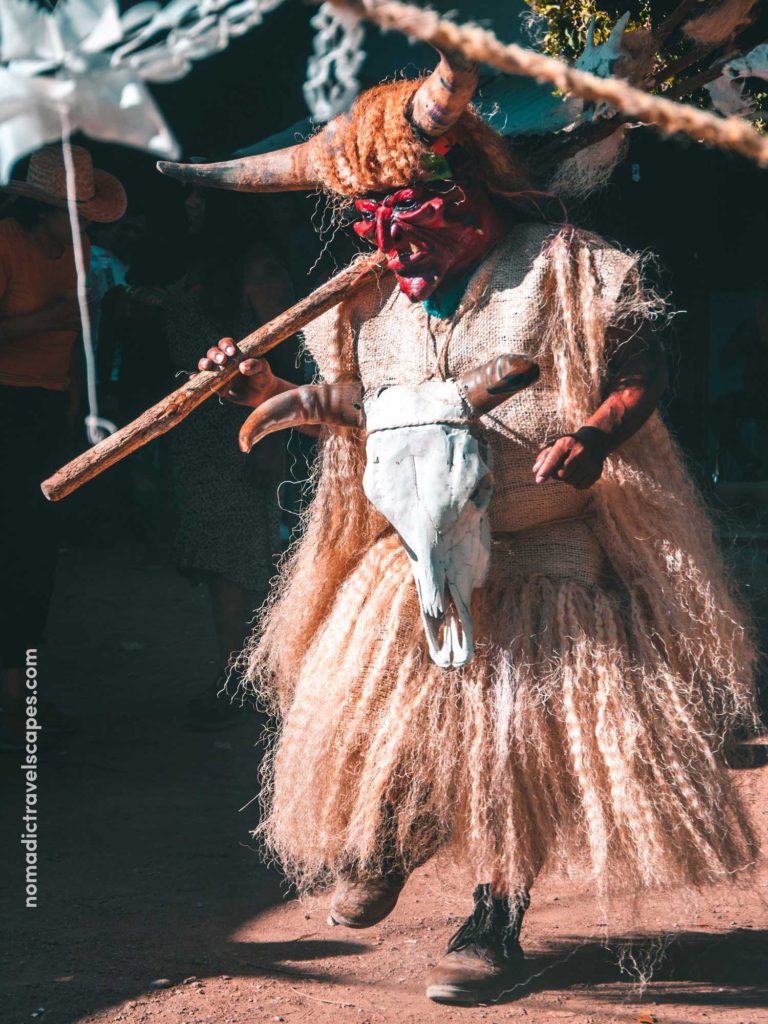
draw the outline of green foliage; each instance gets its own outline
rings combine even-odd
[[[618,19],[626,10],[630,12],[628,31],[640,29],[651,31],[657,28],[678,4],[679,0],[627,0],[617,4],[604,0],[525,0],[537,20],[537,46],[541,51],[572,63],[584,51],[589,27],[594,21],[596,45],[604,42]],[[651,92],[662,94],[679,86],[686,101],[708,109],[711,105],[707,92],[700,87],[685,95],[682,87],[688,79],[696,79],[697,72],[705,70],[718,56],[711,52],[700,65],[695,61],[685,65],[679,73],[667,76],[659,75],[656,85],[647,85]],[[678,30],[655,57],[654,71],[659,72],[691,51],[692,45]],[[752,89],[748,86],[756,105],[756,112],[752,119],[758,130],[765,130],[768,119],[768,93],[758,86]]]
[[[651,20],[651,0],[642,0],[621,5],[621,10],[598,6],[596,0],[565,0],[555,3],[544,0],[524,0],[543,21],[543,33],[540,47],[544,53],[572,62],[581,54],[586,43],[588,27],[595,21],[595,42],[599,44],[605,41],[619,16],[629,8],[631,17],[628,28],[649,28]]]

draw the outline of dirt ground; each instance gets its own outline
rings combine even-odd
[[[768,868],[764,862],[746,888],[715,888],[696,897],[668,893],[634,906],[627,899],[610,910],[611,936],[606,936],[606,909],[574,886],[544,882],[535,893],[522,938],[529,957],[529,980],[499,1005],[462,1011],[430,1004],[423,996],[423,976],[468,908],[468,887],[452,872],[432,862],[412,879],[391,919],[368,932],[351,932],[326,925],[326,898],[301,903],[286,897],[278,874],[262,866],[247,834],[254,821],[258,720],[249,712],[232,731],[209,734],[186,731],[184,702],[214,677],[214,645],[204,597],[168,568],[149,567],[133,544],[117,548],[78,548],[62,557],[50,631],[50,653],[40,661],[41,694],[79,716],[80,732],[45,752],[40,771],[40,896],[37,910],[24,908],[21,830],[23,783],[16,754],[0,754],[3,839],[2,918],[5,931],[0,1018],[3,1024],[85,1022],[229,1024],[277,1021],[355,1024],[521,1020],[537,1022],[683,1024],[702,1021],[741,1024],[768,1020]],[[754,766],[736,772],[762,832],[768,841],[768,767]],[[765,745],[756,744],[754,761],[764,761]]]

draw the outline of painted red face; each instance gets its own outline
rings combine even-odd
[[[424,300],[442,284],[474,266],[498,239],[501,229],[499,216],[485,191],[448,181],[401,188],[382,197],[357,199],[354,204],[361,218],[353,225],[357,234],[375,245],[386,255],[389,269],[393,271],[403,292],[414,302]]]

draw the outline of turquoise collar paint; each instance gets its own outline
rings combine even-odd
[[[461,277],[451,286],[442,290],[423,301],[423,306],[428,315],[441,319],[449,319],[456,313],[470,279],[474,272],[474,268]]]

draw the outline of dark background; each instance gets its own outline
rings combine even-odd
[[[650,250],[659,256],[662,286],[671,291],[674,304],[681,312],[675,323],[673,347],[678,370],[668,410],[681,442],[699,461],[711,460],[712,441],[707,437],[709,308],[714,292],[752,293],[766,287],[766,262],[761,246],[767,232],[766,174],[741,157],[712,150],[684,139],[662,140],[650,129],[633,130],[628,156],[615,173],[609,187],[585,205],[568,211],[573,219],[632,249]],[[221,159],[293,126],[305,133],[311,129],[301,88],[314,32],[309,23],[314,7],[290,0],[266,16],[263,24],[233,43],[224,53],[197,63],[183,81],[151,88],[186,157]],[[260,218],[291,271],[298,294],[331,272],[348,250],[339,238],[310,277],[305,276],[322,248],[311,222],[319,204],[316,196],[240,196],[235,199],[258,225]],[[174,225],[181,219],[180,187],[156,173],[152,156],[125,148],[89,143],[98,164],[118,174],[127,187],[131,212],[146,214],[154,223]],[[412,46],[399,36],[366,29],[366,60],[361,76],[364,87],[403,70],[410,75],[433,65],[434,57],[428,46]],[[523,39],[522,1],[483,3],[480,19],[509,41]],[[450,6],[459,18],[478,16],[477,3]]]
[[[0,870],[0,920],[9,934],[0,957],[5,972],[3,1021],[147,1020],[245,1021],[280,1019],[284,1005],[295,1011],[285,1019],[361,1019],[356,1003],[380,1002],[383,970],[409,1010],[419,1013],[424,964],[459,920],[450,883],[440,873],[409,920],[385,934],[401,940],[395,968],[382,968],[383,947],[324,932],[325,904],[293,910],[279,931],[263,914],[282,899],[281,879],[260,862],[247,832],[256,822],[258,724],[249,714],[234,732],[194,733],[185,727],[185,705],[218,670],[210,611],[204,593],[188,584],[129,523],[130,468],[137,472],[136,454],[61,503],[67,524],[41,677],[44,694],[80,719],[80,732],[44,749],[41,764],[41,910],[25,911],[22,900],[23,862],[17,840],[24,792],[15,752],[0,758],[0,806],[9,853]],[[680,312],[667,341],[674,372],[666,413],[714,507],[728,552],[764,626],[767,607],[768,482],[743,479],[732,464],[715,486],[717,433],[713,400],[722,390],[724,371],[716,346],[749,318],[756,294],[766,291],[767,176],[745,160],[683,140],[662,141],[650,130],[635,130],[628,155],[605,190],[570,217],[625,246],[657,253],[659,282]],[[198,63],[182,82],[152,89],[186,156],[223,158],[307,118],[301,87],[311,46],[310,7],[289,0],[220,56]],[[663,894],[632,927],[675,928],[674,958],[647,990],[661,1020],[734,1019],[756,1021],[766,1003],[764,971],[766,940],[757,888],[699,896]],[[542,962],[542,1004],[559,1016],[570,986],[597,985],[586,1014],[640,1017],[624,979],[604,966],[606,935],[598,913],[573,894],[544,891],[534,901],[557,931],[535,924],[534,932],[564,964],[573,954],[568,934],[598,936],[569,967],[575,981]],[[351,243],[338,235],[310,274],[323,246],[311,225],[318,198],[295,195],[225,197],[281,252],[298,294],[305,293],[349,254]],[[156,173],[152,156],[122,147],[89,143],[98,165],[116,173],[127,186],[130,215],[143,216],[157,239],[183,231],[182,189]],[[431,52],[369,30],[363,84],[434,65]],[[506,40],[519,35],[520,0],[482,4],[482,14]],[[756,399],[746,419],[758,436],[768,405]],[[476,15],[478,4],[451,5],[460,18]],[[653,967],[668,935],[647,954]],[[163,468],[157,441],[145,451]],[[166,977],[173,990],[156,992],[152,986]],[[317,985],[301,1003],[305,983]]]
[[[700,482],[722,514],[723,535],[749,571],[744,581],[754,593],[760,616],[768,604],[765,561],[768,548],[768,472],[739,464],[738,444],[746,440],[768,466],[768,410],[760,398],[762,381],[742,392],[744,367],[723,360],[722,344],[752,319],[757,297],[768,290],[764,245],[768,232],[767,173],[740,156],[713,150],[684,138],[661,139],[652,129],[632,129],[628,152],[605,189],[585,203],[569,208],[569,219],[627,247],[656,254],[656,282],[678,311],[667,337],[674,380],[665,400],[667,417]],[[302,91],[314,31],[310,23],[315,6],[287,0],[254,29],[231,44],[224,53],[196,63],[183,81],[150,87],[186,158],[221,159],[246,150],[275,134],[283,146],[313,131]],[[350,231],[317,232],[323,217],[323,199],[299,193],[259,196],[216,192],[216,201],[235,205],[255,234],[267,242],[286,265],[297,295],[305,294],[347,261],[354,248]],[[151,155],[124,147],[86,141],[97,164],[116,173],[126,185],[130,214],[142,217],[157,243],[183,235],[182,187],[157,173]],[[361,83],[364,87],[397,74],[415,75],[434,66],[434,53],[427,46],[411,45],[402,36],[367,27]],[[523,0],[435,4],[459,20],[474,18],[508,41],[526,41]],[[739,422],[730,428],[738,446],[725,452],[717,400],[728,388],[736,394],[732,404]],[[70,516],[81,519],[90,499],[84,494],[69,499]],[[768,337],[763,337],[763,371],[768,389]],[[675,4],[653,3],[655,22]],[[754,33],[765,35],[766,9]],[[626,5],[599,5],[619,15]]]

